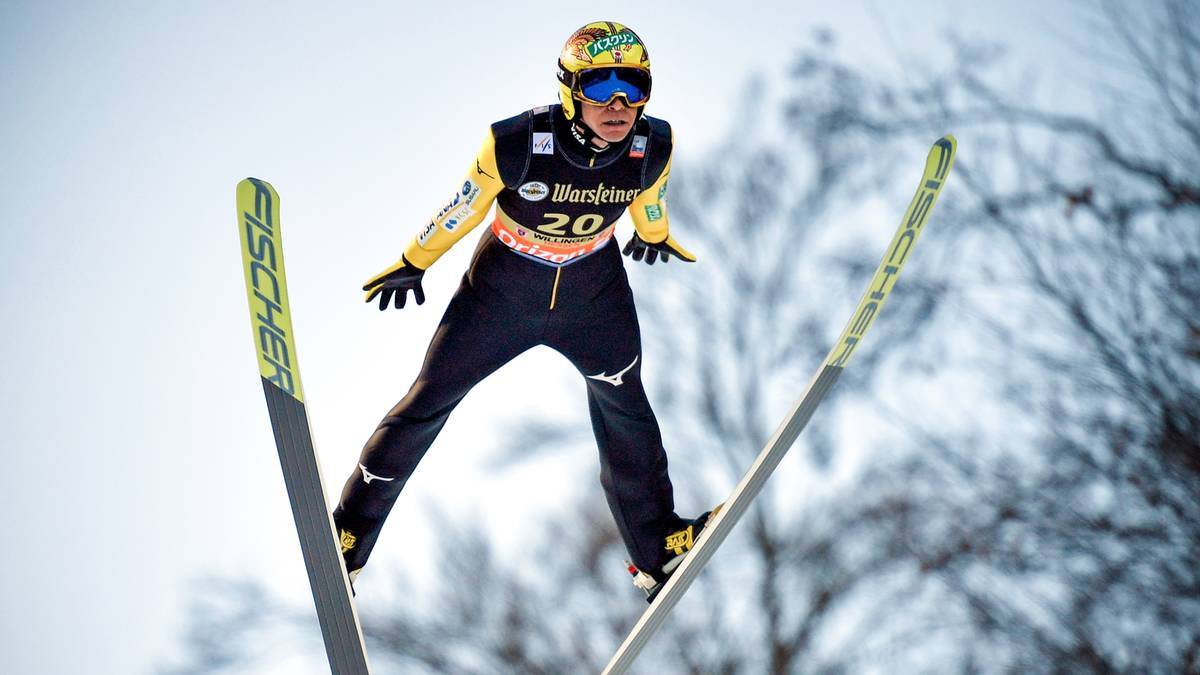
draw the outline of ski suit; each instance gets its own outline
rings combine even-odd
[[[627,208],[642,239],[652,242],[664,241],[669,234],[665,198],[673,137],[668,123],[642,114],[625,140],[598,152],[581,144],[558,105],[537,108],[494,124],[459,190],[405,250],[405,259],[424,270],[487,216],[493,201],[498,205],[490,229],[482,235],[471,262],[432,339],[421,370],[407,395],[386,415],[365,446],[333,513],[349,571],[362,568],[398,495],[454,409],[472,387],[513,358],[536,345],[547,345],[564,355],[584,375],[606,499],[634,564],[644,570],[659,569],[668,556],[663,535],[683,521],[676,515],[661,434],[641,381],[641,340],[635,306],[618,245],[612,242],[615,222]]]

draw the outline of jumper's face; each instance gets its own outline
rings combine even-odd
[[[583,102],[578,102],[581,107],[582,120],[595,134],[608,143],[614,143],[624,140],[632,128],[637,115],[636,109],[627,106],[623,98],[619,96],[613,99],[608,105],[595,105]]]

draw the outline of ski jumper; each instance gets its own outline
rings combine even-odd
[[[606,499],[634,564],[644,570],[658,570],[671,553],[663,547],[664,535],[683,521],[674,512],[673,494],[659,427],[643,388],[640,332],[634,302],[618,246],[612,241],[616,220],[628,209],[640,237],[649,242],[665,242],[669,231],[664,200],[672,150],[671,128],[665,121],[641,115],[626,138],[598,152],[580,144],[559,105],[537,108],[494,124],[459,190],[405,250],[404,259],[424,270],[486,217],[494,200],[497,206],[490,229],[482,235],[471,262],[432,339],[421,370],[407,395],[386,415],[365,446],[333,514],[350,572],[363,567],[400,492],[454,409],[473,386],[513,358],[537,345],[547,345],[565,356],[584,377]]]

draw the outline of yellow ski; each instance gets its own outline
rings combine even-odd
[[[308,420],[298,366],[284,266],[278,195],[269,183],[249,177],[237,185],[238,224],[254,340],[261,377],[285,482],[303,553],[331,671],[335,675],[366,675],[370,673],[361,629],[327,501]]]
[[[946,135],[935,143],[928,156],[923,177],[915,195],[872,280],[841,335],[807,388],[720,510],[706,526],[695,546],[662,588],[603,671],[603,675],[617,675],[625,672],[760,491],[764,484],[810,419],[829,389],[833,386],[882,308],[929,217],[954,160],[957,142],[952,135]]]

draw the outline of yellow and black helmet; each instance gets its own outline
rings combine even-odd
[[[620,95],[629,106],[639,108],[649,101],[651,86],[650,61],[645,44],[630,28],[615,22],[591,22],[574,32],[564,46],[558,61],[558,78],[560,85],[560,99],[567,119],[576,119],[579,114],[578,101],[601,105],[607,105]]]

